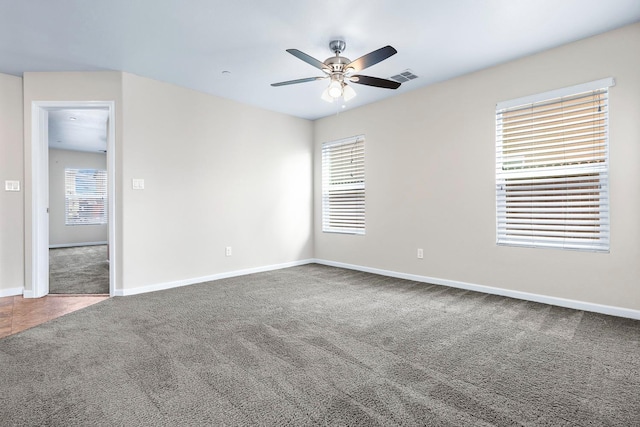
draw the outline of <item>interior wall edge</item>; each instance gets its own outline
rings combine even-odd
[[[13,287],[15,288],[0,289],[0,298],[4,297],[8,297],[15,296],[23,295],[24,289],[24,287]]]
[[[640,221],[640,170],[637,163],[640,154],[638,118],[640,114],[640,57],[634,54],[640,47],[640,23],[625,27],[449,80],[420,88],[394,97],[318,120],[314,123],[315,147],[315,169],[314,192],[315,202],[314,257],[345,263],[493,286],[519,293],[548,296],[549,300],[587,301],[606,307],[621,307],[640,311]],[[503,101],[573,86],[608,77],[615,78],[616,85],[611,88],[609,169],[610,251],[606,253],[496,245],[496,103]],[[353,236],[322,232],[321,146],[323,142],[338,140],[356,134],[365,134],[366,236]],[[423,249],[424,260],[417,257],[417,249]]]
[[[35,219],[33,217],[33,202],[32,198],[34,190],[32,161],[34,156],[32,143],[33,137],[33,105],[54,105],[58,106],[85,105],[89,103],[107,105],[112,109],[115,118],[112,122],[116,156],[118,157],[122,143],[122,71],[75,71],[73,72],[24,72],[23,77],[23,141],[24,159],[23,163],[24,183],[24,274],[25,298],[34,298],[33,259],[33,239]],[[121,275],[122,260],[120,255],[121,239],[120,215],[118,210],[121,203],[118,187],[120,168],[116,166],[115,173],[116,188],[114,204],[109,204],[115,208],[114,221],[116,239],[111,247],[115,252],[113,265],[118,267],[114,270],[116,287],[122,282]]]
[[[170,289],[229,278],[270,271],[299,266],[314,263],[314,259],[306,259],[278,264],[277,264],[219,273],[211,275],[175,281],[135,287],[131,287],[116,290],[114,296],[128,296]]]
[[[0,181],[3,185],[5,180],[18,181],[20,187],[20,191],[0,191],[0,296],[10,296],[18,289],[23,289],[25,283],[24,270],[24,192],[25,184],[23,166],[24,159],[23,146],[23,81],[21,77],[0,73]]]
[[[598,313],[631,319],[640,320],[640,310],[636,310],[628,308],[605,305],[583,301],[562,298],[545,295],[507,289],[484,285],[405,273],[327,260],[319,259],[313,261],[318,264],[365,272],[390,277],[443,286],[479,292],[486,294],[508,297],[522,300],[567,308]]]

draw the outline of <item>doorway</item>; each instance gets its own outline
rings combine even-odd
[[[25,297],[41,297],[51,293],[102,293],[108,290],[108,295],[113,296],[115,291],[115,200],[115,146],[114,105],[113,101],[63,102],[33,102],[32,109],[32,216],[34,224],[32,236],[32,292],[25,292]],[[73,269],[58,265],[58,258],[78,267],[80,262],[93,263],[93,272],[79,270],[74,273],[85,277],[74,277]],[[97,281],[90,275],[98,273],[104,282],[99,292],[77,287],[83,282]],[[61,288],[57,282],[50,288],[50,270],[52,266],[62,273],[69,287]],[[100,195],[106,193],[107,203],[99,201]],[[100,138],[93,137],[96,132],[103,132]],[[50,251],[58,257],[50,259]],[[52,273],[52,281],[58,278]],[[83,128],[83,124],[94,129]],[[55,170],[55,177],[49,175]]]
[[[103,108],[85,109],[64,109],[49,111],[48,119],[49,191],[49,294],[109,294],[108,226],[107,155],[107,136],[108,110]]]

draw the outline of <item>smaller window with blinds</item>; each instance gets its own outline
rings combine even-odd
[[[608,252],[609,248],[608,127],[608,88],[614,84],[613,78],[597,81],[498,104],[496,109],[497,143],[496,153],[497,243],[503,245],[557,248]]]
[[[105,170],[89,169],[81,169],[65,168],[65,225],[99,225],[107,223],[107,176]]]
[[[322,147],[322,226],[323,232],[343,233],[365,235],[365,141],[362,135],[341,140],[324,143]]]

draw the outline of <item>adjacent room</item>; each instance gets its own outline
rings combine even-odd
[[[80,2],[33,0],[0,4],[0,211],[0,425],[506,425],[631,426],[640,424],[640,57],[640,6],[638,0],[408,1],[243,2],[123,0]]]
[[[101,109],[62,109],[49,111],[48,124],[49,196],[49,294],[109,294],[108,237],[108,224],[107,160],[107,128],[108,112]]]

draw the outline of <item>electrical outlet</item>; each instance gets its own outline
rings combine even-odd
[[[227,257],[232,256],[232,246],[231,248],[230,246],[225,248],[225,254]]]
[[[423,259],[424,257],[423,249],[422,248],[418,248],[417,251],[417,258],[419,259]]]

